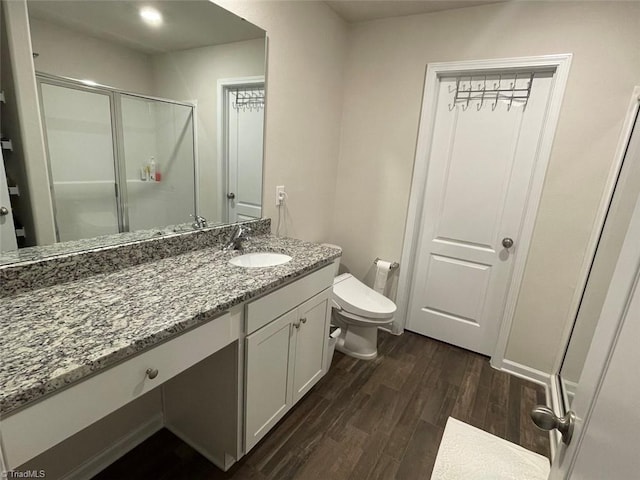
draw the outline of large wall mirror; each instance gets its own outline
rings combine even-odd
[[[116,0],[102,1],[26,0],[39,107],[47,158],[48,184],[39,184],[49,195],[31,195],[31,201],[21,201],[17,194],[11,198],[18,248],[41,244],[22,226],[32,224],[32,210],[49,207],[35,203],[33,198],[49,197],[54,218],[55,242],[77,241],[102,236],[166,228],[190,228],[196,215],[205,218],[209,226],[261,217],[266,32],[207,0],[168,0],[156,1]],[[9,188],[27,184],[27,169],[19,167],[7,152],[4,161]]]
[[[602,311],[608,290],[640,190],[640,124],[637,107],[634,114],[632,131],[625,149],[624,157],[600,235],[596,251],[592,261],[588,277],[559,373],[565,411],[569,410],[578,386],[587,355]]]

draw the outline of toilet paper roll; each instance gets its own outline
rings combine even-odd
[[[376,275],[374,283],[374,290],[379,293],[384,295],[385,290],[388,276],[391,266],[391,262],[384,261],[379,259],[377,262],[377,266]]]

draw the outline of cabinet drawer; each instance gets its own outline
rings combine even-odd
[[[238,338],[238,328],[232,324],[240,321],[241,309],[233,314],[227,313],[217,318],[91,377],[3,419],[1,425],[4,448],[9,469],[16,467],[140,396],[222,348]],[[145,371],[149,368],[157,369],[159,374],[153,379],[148,379]]]
[[[335,270],[334,263],[312,273],[250,303],[246,307],[246,328],[247,334],[250,334],[325,289],[332,286]]]

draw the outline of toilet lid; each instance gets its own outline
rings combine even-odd
[[[348,312],[357,315],[368,318],[391,318],[396,310],[396,305],[389,299],[365,285],[350,274],[346,273],[338,276],[334,279],[333,294],[334,301],[343,309]]]

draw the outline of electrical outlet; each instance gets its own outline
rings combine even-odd
[[[277,186],[276,189],[276,206],[280,206],[285,203],[286,194],[285,190],[285,186]]]

